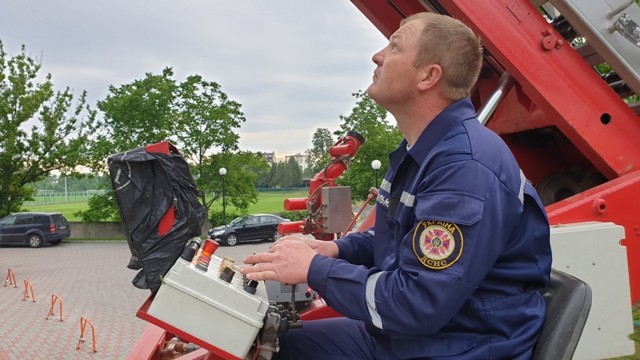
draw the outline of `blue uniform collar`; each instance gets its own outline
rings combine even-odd
[[[476,117],[476,111],[469,97],[466,97],[451,104],[433,119],[423,131],[416,142],[408,152],[417,164],[421,164],[430,152],[433,147],[453,128],[465,120]],[[390,154],[390,158],[394,160],[402,158],[407,152],[406,147],[408,142],[404,138],[397,149]],[[395,162],[391,161],[392,165]]]

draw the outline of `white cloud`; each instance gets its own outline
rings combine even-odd
[[[159,73],[166,66],[172,66],[179,81],[192,74],[202,74],[206,80],[218,82],[229,97],[241,103],[247,120],[240,130],[242,149],[254,151],[275,151],[279,154],[302,152],[311,145],[311,137],[317,126],[337,130],[340,115],[349,113],[355,102],[351,94],[368,86],[374,67],[370,56],[386,44],[386,40],[355,6],[344,0],[311,1],[307,0],[236,1],[220,0],[114,0],[105,2],[66,0],[53,1],[45,0],[19,1],[12,0],[0,2],[0,37],[8,54],[16,54],[23,43],[31,56],[42,57],[43,71],[52,74],[54,83],[60,88],[69,86],[77,93],[87,89],[91,103],[106,96],[109,85],[119,85],[143,78],[146,72]]]

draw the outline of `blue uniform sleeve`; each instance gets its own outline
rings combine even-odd
[[[368,231],[351,233],[344,237],[335,241],[338,246],[339,251],[338,258],[343,259],[353,264],[361,265],[372,266],[373,262],[373,240],[375,232],[373,227],[366,230]]]
[[[438,331],[453,318],[481,284],[507,246],[523,211],[521,195],[481,164],[470,160],[442,167],[426,176],[422,181],[414,203],[415,216],[409,224],[398,224],[409,229],[400,241],[397,267],[384,271],[378,268],[354,265],[339,259],[332,259],[317,255],[312,261],[308,279],[310,286],[320,293],[331,307],[348,317],[361,320],[380,331],[406,335],[432,334]],[[517,172],[508,176],[516,183]],[[358,246],[346,252],[351,256]],[[392,239],[375,239],[382,241],[392,241]]]

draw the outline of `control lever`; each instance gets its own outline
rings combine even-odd
[[[291,300],[290,304],[291,318],[288,322],[288,328],[301,328],[302,326],[302,321],[300,321],[299,316],[296,311],[295,298],[295,296],[297,285],[294,284],[289,286],[291,286]]]

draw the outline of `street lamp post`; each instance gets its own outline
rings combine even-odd
[[[225,176],[227,173],[227,169],[223,167],[219,169],[219,174],[221,175],[222,179],[222,196],[223,216],[223,224],[226,225],[226,212],[225,193]]]
[[[373,168],[375,176],[375,187],[377,187],[379,186],[378,181],[378,172],[381,167],[381,163],[380,161],[376,159],[371,162],[371,167]]]

